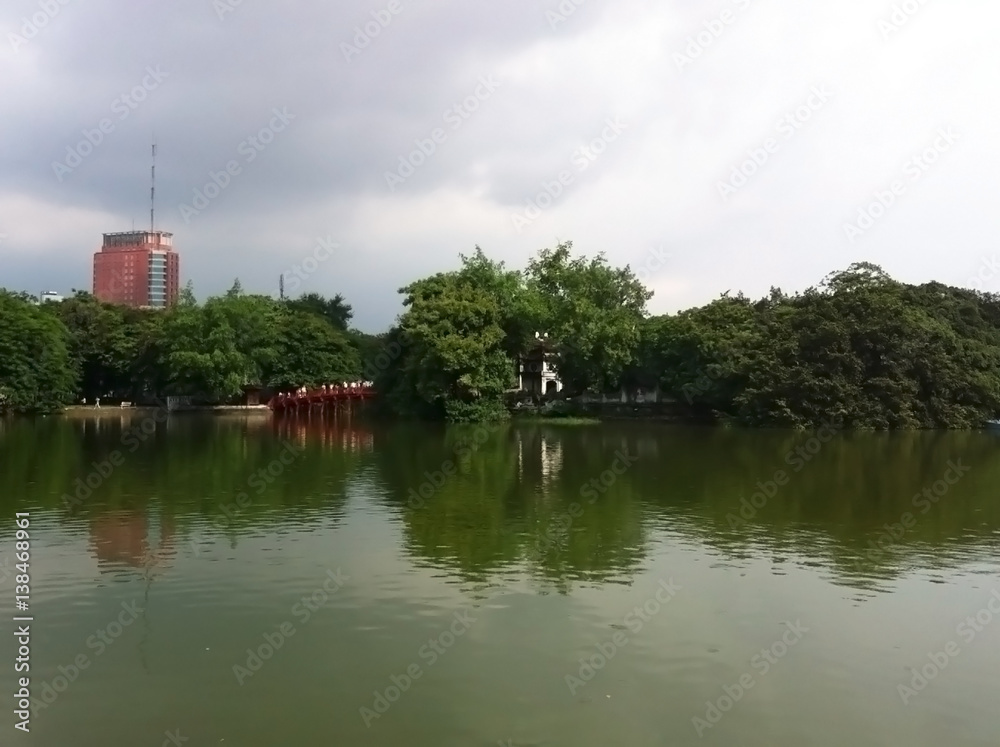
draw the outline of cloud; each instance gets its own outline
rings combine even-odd
[[[300,290],[345,294],[362,329],[384,329],[400,309],[397,287],[418,277],[451,267],[477,244],[515,267],[559,239],[634,267],[653,247],[666,247],[671,259],[651,279],[654,312],[671,311],[706,302],[727,289],[761,296],[773,285],[799,290],[856,260],[876,261],[901,280],[963,282],[980,266],[999,227],[991,187],[1000,162],[994,128],[1000,95],[992,81],[1000,53],[989,37],[1000,9],[963,0],[952,3],[845,2],[792,8],[775,0],[723,0],[714,4],[519,0],[497,4],[377,2],[345,7],[312,0],[287,6],[226,0],[233,9],[221,16],[211,0],[181,0],[168,6],[69,0],[23,45],[10,41],[42,7],[36,0],[14,0],[0,12],[0,95],[6,103],[0,136],[0,284],[24,289],[89,287],[91,255],[105,233],[148,222],[149,143],[157,139],[158,228],[174,232],[183,274],[202,296],[227,289],[236,275],[247,289],[276,293],[278,273],[309,255],[318,238],[332,236],[345,252],[313,272]],[[947,125],[963,136],[861,239],[849,243],[842,227]],[[720,197],[718,186],[771,136],[781,146],[729,200]],[[510,220],[566,169],[575,177],[538,217],[520,231]],[[185,220],[179,209],[233,160],[241,169],[200,214]],[[803,105],[813,87],[826,85],[835,94],[786,140],[779,120]],[[60,182],[54,167],[106,118],[114,127]],[[390,190],[385,177],[439,129],[444,134],[405,182]],[[575,165],[612,117],[628,127],[583,169]],[[260,148],[246,143],[270,126],[276,107],[296,116]],[[167,76],[132,107],[120,105],[157,65]],[[917,8],[893,31],[894,5]],[[500,82],[488,96],[481,95],[484,77]]]

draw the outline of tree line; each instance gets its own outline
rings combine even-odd
[[[546,333],[565,395],[652,387],[677,400],[691,417],[722,419],[752,426],[818,426],[832,421],[849,428],[973,428],[1000,412],[1000,296],[939,284],[908,285],[894,280],[875,264],[857,263],[824,279],[818,286],[790,295],[775,287],[761,300],[726,294],[706,305],[675,314],[651,316],[645,307],[652,294],[629,267],[613,267],[604,256],[575,256],[570,241],[539,252],[523,270],[509,269],[478,248],[453,271],[436,273],[401,288],[403,311],[386,334],[373,336],[350,329],[351,308],[339,294],[330,299],[314,294],[283,301],[244,292],[237,282],[229,292],[198,305],[188,287],[175,307],[163,312],[104,305],[83,292],[58,304],[32,305],[24,294],[0,293],[0,407],[22,412],[54,410],[64,403],[112,392],[129,399],[177,394],[221,402],[239,396],[245,386],[285,389],[344,380],[375,379],[381,409],[392,416],[467,422],[506,418],[508,398],[517,385],[517,357],[532,349],[537,331]]]
[[[815,427],[835,422],[839,427],[876,429],[977,427],[1000,412],[1000,296],[932,283],[915,286],[895,281],[876,265],[861,262],[826,277],[819,285],[789,296],[776,287],[760,300],[725,294],[709,304],[675,314],[650,316],[645,307],[652,294],[628,267],[614,268],[603,258],[574,257],[569,242],[542,251],[521,271],[509,270],[477,249],[456,271],[436,274],[402,288],[405,310],[386,337],[400,351],[376,380],[383,401],[393,413],[454,420],[482,420],[505,415],[504,394],[517,383],[512,357],[531,348],[536,330],[548,333],[565,396],[653,387],[677,401],[686,415],[756,426]]]
[[[212,403],[238,401],[247,386],[278,390],[359,379],[363,361],[376,338],[349,328],[352,309],[339,294],[329,299],[317,294],[306,294],[292,301],[245,293],[237,280],[228,292],[198,305],[188,284],[176,305],[167,310],[137,309],[100,302],[89,293],[79,292],[61,302],[36,305],[28,294],[0,291],[0,409],[17,412],[51,412],[66,404],[101,397],[142,402],[174,395]]]

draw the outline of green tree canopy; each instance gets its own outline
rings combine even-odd
[[[528,287],[539,299],[543,328],[559,347],[558,372],[568,390],[580,392],[588,389],[602,391],[619,386],[627,368],[635,364],[640,337],[640,327],[645,315],[646,303],[652,295],[635,276],[629,267],[617,268],[610,266],[602,253],[591,259],[571,256],[572,242],[565,242],[552,249],[545,249],[528,264]]]
[[[916,287],[896,282],[875,264],[860,263],[827,277],[820,286],[790,297],[773,288],[771,296],[754,303],[743,297],[720,299],[708,305],[673,316],[653,319],[647,324],[649,367],[660,371],[659,385],[679,399],[748,424],[814,426],[836,419],[848,426],[871,428],[974,427],[1000,411],[1000,306],[996,297],[934,283]]]
[[[352,307],[346,303],[342,295],[338,294],[329,299],[317,293],[302,294],[298,299],[286,301],[287,306],[294,311],[310,313],[322,318],[336,329],[346,332],[353,315]]]
[[[407,295],[404,303],[408,308],[400,320],[399,327],[407,342],[406,351],[401,361],[402,372],[396,378],[397,386],[407,388],[390,393],[405,410],[413,414],[429,412],[455,421],[487,419],[504,415],[502,394],[513,383],[513,363],[505,351],[504,314],[497,298],[461,272],[440,274],[416,282],[402,289]]]
[[[64,324],[54,315],[19,296],[0,289],[0,411],[27,412],[51,412],[74,397],[76,375],[70,352],[70,335]]]

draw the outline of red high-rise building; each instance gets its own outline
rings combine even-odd
[[[103,247],[94,256],[93,283],[93,295],[101,301],[136,307],[165,308],[176,303],[179,290],[179,257],[172,247],[172,233],[158,231],[133,231],[103,235]]]

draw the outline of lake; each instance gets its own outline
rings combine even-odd
[[[16,733],[10,699],[0,718],[4,744],[87,747],[335,745],[492,746],[716,745],[758,747],[1000,745],[1000,436],[965,432],[872,433],[759,431],[633,423],[574,425],[527,423],[469,427],[369,423],[354,414],[274,421],[269,417],[125,414],[0,421],[1,610],[31,617],[30,687],[35,706],[28,735]],[[14,512],[30,513],[30,612],[14,612]],[[0,639],[0,686],[14,693],[17,644],[9,633]]]

